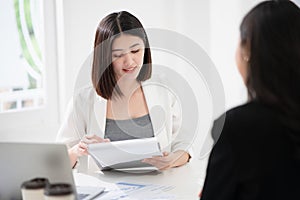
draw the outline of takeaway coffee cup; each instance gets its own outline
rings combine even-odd
[[[36,178],[22,183],[21,187],[22,199],[25,200],[38,200],[36,199],[43,200],[44,198],[44,190],[45,188],[49,183],[48,179],[44,178]]]
[[[53,184],[49,184],[45,189],[44,194],[44,200],[75,200],[75,196],[74,191],[72,185],[64,183],[57,183]]]

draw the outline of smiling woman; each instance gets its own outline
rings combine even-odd
[[[117,38],[116,38],[112,44],[112,63],[114,71],[117,81],[121,79],[123,76],[128,77],[130,77],[136,79],[141,69],[143,64],[144,46],[144,42],[139,37],[130,35],[128,34],[122,34]],[[132,74],[129,76],[127,75]]]
[[[97,27],[94,46],[92,70],[92,81],[93,87],[84,87],[76,95],[69,109],[67,119],[60,129],[57,140],[68,144],[69,148],[69,155],[73,166],[75,165],[78,158],[84,155],[88,155],[87,144],[94,143],[142,138],[157,137],[163,151],[163,156],[150,158],[143,160],[143,162],[153,165],[162,170],[182,165],[188,162],[190,156],[188,152],[190,147],[190,143],[188,135],[193,133],[181,133],[181,111],[175,95],[166,89],[153,84],[147,84],[152,75],[152,64],[150,47],[147,35],[140,21],[133,15],[125,11],[110,14],[103,19]],[[152,107],[159,106],[165,111],[165,121],[161,127],[157,124],[158,118]]]
[[[152,67],[151,50],[150,52],[149,42],[145,31],[139,20],[134,16],[127,12],[123,11],[118,13],[113,13],[105,17],[100,23],[97,29],[95,38],[94,49],[94,58],[92,72],[92,82],[98,94],[107,99],[111,98],[113,94],[113,90],[115,90],[117,95],[121,95],[122,93],[119,88],[121,84],[116,84],[121,74],[115,76],[116,70],[115,68],[131,68],[134,60],[138,61],[135,66],[140,66],[141,70],[137,78],[138,81],[145,81],[151,77]],[[136,50],[142,50],[139,52]],[[112,52],[111,54],[106,52]],[[127,51],[130,50],[130,53]]]

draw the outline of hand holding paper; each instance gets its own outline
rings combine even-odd
[[[110,142],[110,140],[109,139],[105,139],[98,136],[94,134],[95,135],[86,135],[80,140],[86,144],[101,143],[106,142]]]
[[[96,143],[109,142],[111,141],[108,139],[104,139],[96,135],[85,135],[79,142],[79,143],[75,145],[71,148],[68,150],[70,157],[71,161],[71,165],[74,167],[78,158],[85,155],[88,155],[88,144]]]
[[[180,166],[188,161],[189,157],[189,154],[186,152],[182,150],[179,150],[175,152],[163,152],[163,156],[155,156],[151,158],[147,158],[142,161],[142,162],[150,164],[156,167],[160,170],[165,170],[173,167]]]

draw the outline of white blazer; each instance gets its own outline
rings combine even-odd
[[[149,112],[150,118],[152,123],[154,134],[160,144],[163,151],[171,151],[184,150],[190,152],[192,140],[192,133],[184,132],[181,126],[182,119],[181,116],[181,107],[173,94],[163,87],[158,85],[148,84],[146,80],[142,85],[142,86]],[[106,124],[106,116],[107,100],[98,95],[92,86],[88,86],[83,88],[76,94],[74,96],[68,107],[65,119],[58,133],[56,140],[59,142],[65,143],[69,148],[78,143],[85,134],[95,134],[103,138]]]

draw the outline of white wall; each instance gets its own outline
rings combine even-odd
[[[227,110],[243,103],[247,100],[247,92],[242,80],[238,72],[235,61],[235,51],[238,44],[239,38],[239,27],[242,19],[249,10],[261,0],[232,0],[228,1],[210,0],[210,21],[211,39],[210,43],[211,50],[209,53],[217,68],[222,78],[225,91],[226,99],[226,108]]]
[[[300,0],[293,0],[293,2],[295,2],[299,7],[300,5]]]

